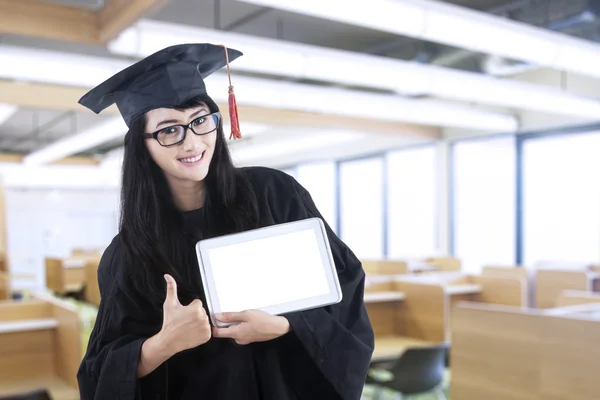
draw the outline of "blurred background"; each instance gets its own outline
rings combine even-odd
[[[527,384],[510,378],[522,361],[523,347],[511,347],[491,330],[494,306],[509,306],[519,322],[526,315],[545,325],[540,309],[599,301],[594,291],[600,291],[600,33],[600,0],[372,0],[368,1],[277,0],[0,0],[0,251],[0,297],[7,299],[0,307],[0,353],[18,350],[3,346],[2,335],[16,335],[13,321],[42,317],[50,325],[39,328],[55,340],[62,321],[47,305],[77,312],[75,334],[84,350],[99,299],[95,279],[98,258],[118,230],[120,171],[126,127],[114,106],[97,116],[76,102],[91,88],[145,56],[170,45],[195,42],[224,44],[245,54],[231,65],[244,139],[228,142],[236,166],[260,165],[284,170],[308,189],[327,222],[364,263],[373,321],[378,338],[408,337],[432,344],[446,344],[442,376],[433,387],[415,390],[395,385],[394,374],[368,382],[365,397],[420,393],[463,399],[599,399],[600,389],[577,373],[544,374],[543,349],[535,352],[539,365],[527,367]],[[42,380],[15,371],[32,359],[0,362],[0,393],[14,393],[39,387],[50,388],[55,399],[76,398],[72,377],[78,354],[63,372],[58,347],[46,356],[55,361]],[[450,346],[451,315],[458,299],[493,305],[477,324],[467,308],[463,309],[466,326],[490,326],[490,345],[481,344],[472,353]],[[226,111],[227,93],[226,70],[207,78],[208,93]],[[388,342],[384,372],[401,367],[403,350],[410,345]],[[440,286],[440,304],[416,316],[408,314],[431,299],[425,290]],[[46,308],[46,314],[10,311],[26,299]],[[502,340],[502,354],[515,353],[514,364],[491,353]],[[544,380],[531,377],[534,372],[555,380],[554,389],[540,388]],[[588,329],[598,329],[597,309],[590,305]],[[523,336],[541,344],[542,327]],[[576,350],[547,362],[567,363]],[[429,334],[426,325],[433,320],[443,331]],[[566,324],[583,318],[564,311]],[[567,343],[588,343],[567,334]],[[413,373],[420,362],[404,362]],[[498,316],[500,332],[510,326]],[[473,334],[473,329],[461,329],[457,318],[457,332]],[[585,368],[600,367],[593,356]],[[550,392],[559,397],[538,397]]]

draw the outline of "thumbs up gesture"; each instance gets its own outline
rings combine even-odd
[[[163,305],[163,323],[160,335],[173,354],[204,344],[211,338],[211,328],[207,314],[203,307],[202,302],[198,299],[193,300],[189,305],[183,306],[179,301],[177,294],[177,285],[173,277],[168,274],[164,276],[167,283],[167,292],[165,301]]]

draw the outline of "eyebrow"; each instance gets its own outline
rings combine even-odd
[[[157,124],[156,126],[157,130],[161,125],[170,124],[175,124],[179,122],[178,120],[171,119],[169,120],[164,120]],[[209,112],[207,108],[203,107],[201,107],[201,108],[192,114],[191,114],[189,118],[192,119],[202,112],[203,111],[208,113]]]

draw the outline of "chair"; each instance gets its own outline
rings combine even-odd
[[[53,400],[49,394],[46,390],[41,389],[39,390],[35,390],[24,393],[8,395],[9,396],[0,396],[0,400]]]
[[[379,400],[384,387],[396,391],[397,395],[400,399],[407,398],[411,395],[420,394],[432,391],[436,393],[438,400],[447,400],[440,386],[444,376],[448,344],[439,344],[439,345],[409,348],[398,358],[390,360],[373,361],[370,367],[374,370],[382,370],[389,374],[389,379],[383,379],[369,374],[366,383],[376,385],[377,388],[375,400]]]

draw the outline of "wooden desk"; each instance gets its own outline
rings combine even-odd
[[[44,300],[37,299],[20,301],[0,301],[0,396],[44,388],[50,391],[54,400],[74,400],[78,398],[76,375],[82,357],[81,336],[81,326],[77,309],[72,305],[53,299]]]
[[[389,291],[394,290],[394,282],[396,275],[385,275],[371,274],[367,274],[365,278],[365,292],[374,292]]]
[[[548,400],[552,399],[571,400],[600,400],[600,387],[598,383],[598,371],[600,367],[600,351],[597,346],[600,335],[600,321],[583,317],[578,313],[571,315],[553,315],[546,310],[469,303],[464,303],[453,311],[451,358],[452,364],[451,395],[453,399],[466,400]],[[588,308],[592,310],[600,305],[588,304]]]
[[[414,338],[397,336],[390,336],[388,337],[376,338],[375,343],[375,349],[371,360],[375,360],[391,358],[395,358],[402,354],[407,348],[414,347],[421,347],[433,344],[432,343],[424,340]]]
[[[383,274],[381,275],[400,274],[408,274],[408,267],[406,262],[401,260],[394,260],[384,259],[382,260],[361,260],[361,262],[363,269],[367,274],[374,275]]]
[[[535,276],[535,304],[537,308],[551,308],[555,307],[562,292],[566,290],[587,291],[591,292],[595,289],[600,289],[600,274],[596,271],[591,271],[583,269],[579,270],[541,269],[537,269]]]
[[[573,305],[591,304],[600,303],[600,293],[595,292],[581,291],[568,291],[563,291],[557,300],[556,305],[558,307],[575,306]]]
[[[10,298],[11,286],[8,272],[0,270],[0,300],[5,300]]]
[[[0,322],[0,334],[7,333],[26,332],[31,331],[42,330],[55,329],[58,325],[58,320],[51,318],[45,318],[41,319],[34,319],[14,321],[10,321]]]
[[[63,381],[57,378],[43,378],[31,381],[11,382],[2,384],[0,387],[0,396],[15,395],[31,391],[34,388],[42,388],[48,391],[53,400],[80,400],[79,390],[68,385]]]
[[[401,292],[393,291],[384,291],[380,292],[368,292],[364,294],[364,303],[379,303],[386,302],[401,301],[405,299],[405,294]]]
[[[388,336],[402,333],[402,303],[405,298],[405,294],[398,291],[382,291],[380,292],[366,292],[364,295],[364,300],[371,323],[376,337],[381,336]]]
[[[481,291],[481,285],[475,284],[459,284],[453,285],[445,286],[445,292],[449,295],[460,295],[479,294]]]

